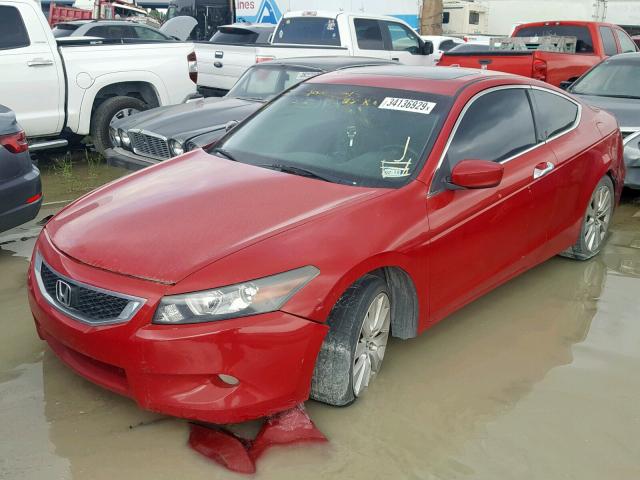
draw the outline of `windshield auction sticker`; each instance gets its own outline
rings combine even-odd
[[[378,108],[426,114],[430,114],[435,107],[436,103],[419,100],[403,98],[386,97],[380,104]]]

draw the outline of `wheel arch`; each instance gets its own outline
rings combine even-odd
[[[98,77],[90,88],[85,90],[81,100],[81,104],[77,111],[77,122],[75,126],[71,123],[73,110],[70,104],[70,127],[76,133],[84,135],[89,134],[92,115],[98,106],[107,99],[116,96],[130,96],[142,100],[152,108],[168,103],[168,96],[163,83],[156,75],[149,72],[137,72],[136,79],[132,80],[113,75],[105,75]]]
[[[392,304],[391,321],[391,332],[393,337],[404,339],[414,338],[418,335],[421,316],[425,316],[426,306],[426,295],[419,293],[420,278],[418,270],[412,267],[408,259],[401,255],[385,254],[368,260],[359,264],[343,275],[326,297],[326,306],[325,319],[333,307],[351,285],[367,274],[378,276],[384,280],[390,290]]]

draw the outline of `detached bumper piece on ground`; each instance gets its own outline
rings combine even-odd
[[[256,461],[270,446],[312,442],[327,442],[326,438],[315,426],[306,412],[302,403],[296,407],[274,415],[267,418],[260,431],[254,440],[244,439],[221,427],[209,427],[192,423],[189,444],[193,449],[228,469],[236,472],[249,474],[256,472]]]

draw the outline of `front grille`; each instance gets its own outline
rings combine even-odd
[[[167,141],[163,138],[134,130],[129,130],[128,134],[131,140],[131,144],[134,152],[137,154],[158,159],[167,159],[171,158],[171,153]]]
[[[144,300],[108,293],[96,288],[73,281],[57,273],[39,259],[36,267],[41,281],[41,288],[46,294],[47,300],[54,306],[73,317],[85,323],[96,325],[123,322],[131,319],[142,304]],[[66,295],[63,304],[60,299],[59,282],[63,282]]]

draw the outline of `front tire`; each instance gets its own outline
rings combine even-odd
[[[115,121],[145,110],[148,108],[147,104],[137,98],[126,96],[117,96],[106,99],[98,107],[92,115],[90,132],[95,149],[102,155],[106,149],[113,147],[109,134],[109,125]]]
[[[614,202],[614,186],[612,181],[609,176],[605,175],[600,181],[593,192],[588,204],[582,224],[579,237],[576,243],[568,249],[561,253],[561,256],[581,260],[586,260],[591,258],[600,252],[606,238],[613,214]]]
[[[334,406],[344,406],[354,402],[357,397],[361,396],[380,370],[386,349],[390,328],[391,297],[386,283],[379,277],[372,275],[366,275],[352,285],[335,305],[328,320],[329,330],[318,356],[312,381],[311,398]]]

